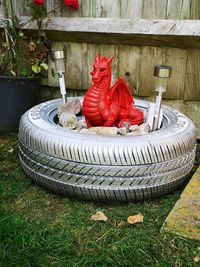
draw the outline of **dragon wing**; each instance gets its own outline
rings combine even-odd
[[[124,80],[122,79],[118,79],[116,83],[113,85],[109,91],[109,96],[111,100],[112,103],[116,103],[122,107],[123,108],[125,108],[130,105],[134,104],[134,100],[131,94],[131,92],[128,86]]]

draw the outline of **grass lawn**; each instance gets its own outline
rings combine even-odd
[[[200,261],[195,263],[194,258],[200,254],[200,243],[198,242],[160,232],[161,226],[178,198],[183,188],[171,194],[161,198],[134,204],[96,203],[80,201],[60,197],[32,184],[21,169],[18,158],[17,137],[16,133],[0,136],[0,196],[1,200],[0,213],[0,267],[25,266],[49,266],[69,267],[82,266],[143,266],[174,267],[199,266]],[[123,223],[129,215],[133,215],[141,212],[144,216],[144,222],[134,226]],[[94,222],[89,219],[97,210],[102,210],[109,219],[107,222]],[[194,169],[200,164],[200,144],[198,144],[196,163]]]

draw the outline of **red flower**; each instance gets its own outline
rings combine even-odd
[[[44,0],[33,0],[34,4],[37,5],[43,5],[44,4]]]
[[[79,7],[79,5],[78,0],[64,0],[65,5],[70,7],[74,9],[78,9]]]

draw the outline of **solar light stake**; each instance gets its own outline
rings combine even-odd
[[[165,65],[155,65],[154,68],[154,76],[158,77],[159,78],[158,81],[159,83],[158,88],[157,86],[155,90],[157,93],[155,106],[154,113],[153,122],[152,131],[154,131],[158,129],[158,126],[160,118],[160,114],[162,99],[162,95],[166,90],[166,82],[165,78],[169,78],[170,76],[170,67]]]
[[[58,50],[60,51],[53,51],[53,55],[54,59],[56,72],[58,73],[59,82],[60,90],[62,96],[63,104],[67,103],[66,102],[66,91],[64,75],[65,70],[64,61],[64,51],[62,50]]]

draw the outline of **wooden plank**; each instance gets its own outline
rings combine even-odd
[[[156,19],[164,18],[183,19],[200,19],[200,4],[199,0],[122,0],[124,1],[118,0],[79,0],[79,10],[73,10],[65,6],[62,1],[58,0],[48,0],[46,4],[47,6],[47,10],[50,11],[50,6],[53,11],[55,16],[74,17],[95,17],[120,18],[118,17],[124,18],[137,19],[135,18]],[[33,1],[31,0],[13,0],[13,6],[17,7],[16,12],[17,15],[28,14],[30,13],[24,9],[26,3]]]
[[[117,80],[119,76],[119,63],[118,58],[119,50],[117,45],[100,45],[100,50],[99,48],[100,53],[100,57],[105,56],[109,58],[113,56],[113,60],[111,64],[112,68],[112,72],[111,85],[113,85]]]
[[[23,14],[24,6],[24,0],[20,0],[18,1],[14,1],[12,2],[13,10],[16,16],[18,16],[18,17],[22,15]],[[6,0],[7,5],[8,9],[8,13],[10,16],[12,12],[11,7],[11,2],[8,0]],[[2,12],[3,14],[3,9]]]
[[[152,46],[167,47],[186,48],[190,47],[191,48],[200,48],[200,36],[179,36],[157,35],[152,35],[124,34],[112,33],[108,34],[96,33],[92,33],[64,32],[59,32],[49,30],[51,31],[46,31],[47,38],[52,41],[75,42],[87,42],[99,44],[99,43],[104,44],[115,44],[141,46]]]
[[[167,7],[167,13],[166,18],[169,19],[190,19],[190,10],[191,0],[168,0]]]
[[[119,49],[119,76],[125,79],[129,87],[132,91],[133,95],[138,95],[140,81],[139,83],[139,79],[140,53],[140,49],[139,47],[131,46],[120,46]]]
[[[96,53],[99,53],[99,45],[95,44],[85,43],[82,44],[83,63],[83,78],[82,76],[83,82],[82,87],[87,90],[92,84],[90,72],[93,70],[93,65],[95,61],[95,57]]]
[[[48,12],[50,17],[55,16],[55,13],[53,11],[55,7],[54,8],[55,5],[54,0],[48,0],[46,4],[47,8],[47,12]]]
[[[114,44],[123,44],[144,46],[142,45],[161,46],[181,47],[185,48],[190,47],[200,48],[200,24],[198,20],[142,20],[134,21],[123,19],[113,19],[103,18],[99,19],[93,18],[66,18],[57,17],[49,19],[45,19],[43,25],[43,30],[45,30],[47,35],[51,40],[58,41],[83,42]],[[22,21],[24,24],[24,29],[31,30],[38,29],[35,21],[30,20],[30,17],[22,17]],[[0,28],[4,27],[3,26],[0,15]]]
[[[191,2],[194,0],[182,0],[182,5],[180,13],[180,19],[192,19],[191,15],[189,11],[191,6]],[[177,17],[174,18],[177,19]]]
[[[13,5],[14,11],[16,16],[20,16],[24,13],[23,12],[26,8],[27,1],[21,0],[17,0],[19,1],[13,1]]]
[[[200,1],[198,0],[192,0],[191,3],[191,12],[190,19],[200,20]]]
[[[184,97],[185,74],[186,68],[187,54],[187,50],[185,49],[168,48],[164,51],[165,53],[165,60],[166,64],[171,66],[172,67],[171,76],[168,80],[167,83],[167,92],[166,92],[164,97],[170,99],[183,99]]]
[[[132,19],[130,20],[141,19],[142,17],[142,4],[143,4],[141,0],[124,0],[121,5],[121,12],[120,17],[123,19]]]
[[[84,2],[82,4],[82,17],[96,17],[96,1],[90,0],[84,0]]]
[[[60,17],[61,15],[61,11],[63,4],[64,3],[59,0],[48,0],[46,4],[47,6],[48,17]]]
[[[188,49],[188,54],[186,72],[186,80],[185,85],[184,100],[187,100],[200,101],[200,74],[199,76],[200,70],[200,49]]]
[[[82,79],[83,67],[82,62],[83,64],[82,53],[82,44],[76,43],[66,43],[65,46],[66,61],[65,59],[66,66],[66,70],[65,74],[66,80],[66,84],[67,88],[76,89],[81,89],[82,91]]]
[[[142,18],[147,19],[162,19],[166,18],[166,12],[167,0],[143,0],[143,11]]]
[[[57,87],[59,86],[59,82],[58,79],[55,74],[56,74],[55,71],[55,65],[53,60],[52,59],[50,55],[49,54],[48,61],[48,86]]]
[[[31,16],[31,12],[32,13],[29,7],[27,6],[33,1],[29,0],[23,0],[23,4],[22,2],[21,8],[20,15],[27,16]],[[17,1],[13,1],[17,4],[18,6],[18,2]]]
[[[99,18],[120,18],[120,0],[114,0],[116,1],[110,0],[96,0],[96,17]]]
[[[50,30],[60,32],[70,32],[95,33],[109,33],[132,35],[130,34],[141,35],[152,35],[185,36],[200,36],[200,21],[196,20],[143,20],[131,21],[133,20],[123,19],[95,18],[68,18],[57,17],[50,19],[44,19],[44,30]],[[36,29],[36,22],[31,20],[30,21],[30,17],[22,16],[21,20],[24,24],[24,29]],[[1,21],[0,23],[0,28],[4,26]],[[3,18],[0,16],[0,20]]]
[[[139,95],[144,96],[155,96],[155,85],[158,85],[158,78],[154,76],[153,77],[154,67],[155,64],[162,64],[169,65],[172,69],[171,73],[171,77],[167,79],[167,90],[163,97],[170,99],[183,99],[184,90],[185,74],[187,54],[187,51],[183,49],[169,48],[147,47],[141,48],[140,76],[140,82]]]
[[[69,89],[68,91],[67,89],[67,97],[73,97],[84,96],[86,92],[85,90],[73,90]]]

